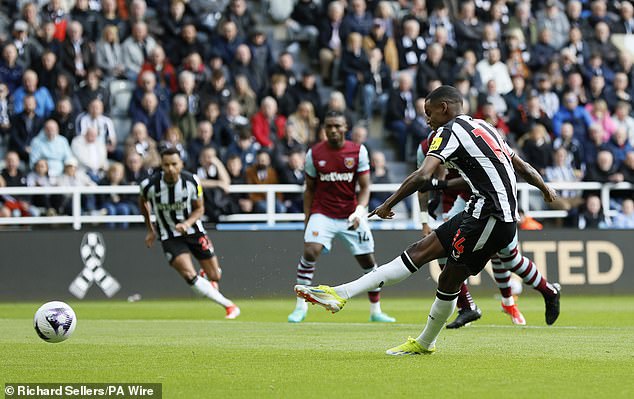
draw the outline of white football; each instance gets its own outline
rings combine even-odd
[[[64,341],[71,336],[76,327],[77,321],[75,313],[69,305],[60,301],[51,301],[41,306],[36,312],[34,318],[34,328],[40,338],[45,341],[51,343],[56,343]]]

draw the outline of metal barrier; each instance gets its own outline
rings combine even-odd
[[[139,194],[139,186],[133,185],[123,186],[61,187],[0,187],[0,195],[41,195],[60,194],[72,196],[72,216],[62,216],[16,217],[0,218],[0,225],[59,224],[72,224],[74,229],[79,230],[84,223],[115,223],[119,222],[142,223],[144,218],[140,215],[121,216],[99,215],[83,215],[81,209],[81,196],[88,194]],[[273,225],[277,222],[303,221],[305,216],[301,213],[275,213],[275,197],[277,193],[303,193],[303,186],[296,185],[274,184],[276,185],[230,185],[230,193],[265,193],[267,204],[266,213],[258,214],[238,214],[221,216],[221,222],[264,222],[269,225]],[[574,183],[549,183],[550,186],[557,190],[599,191],[603,208],[610,217],[617,212],[610,209],[610,199],[612,190],[632,190],[634,186],[629,183],[605,184],[594,182],[576,182]],[[518,193],[520,207],[525,210],[527,215],[537,218],[561,218],[567,215],[567,211],[553,210],[530,210],[530,192],[540,192],[536,188],[526,183],[518,183]],[[419,205],[415,194],[406,200],[411,202],[412,215],[402,212],[396,214],[393,223],[401,223],[407,221],[419,225]],[[370,187],[371,192],[395,192],[400,184],[375,184]]]

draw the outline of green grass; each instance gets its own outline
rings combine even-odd
[[[70,302],[78,315],[78,326],[72,338],[61,344],[48,344],[38,338],[32,327],[32,314],[40,303],[0,303],[0,385],[5,382],[152,382],[163,384],[163,398],[293,398],[370,398],[379,397],[402,398],[630,398],[634,397],[634,297],[563,297],[561,317],[553,328],[544,325],[542,299],[527,295],[518,302],[530,325],[524,328],[514,327],[499,310],[499,302],[492,298],[477,298],[484,313],[480,321],[460,330],[443,330],[437,344],[438,351],[433,356],[391,357],[384,355],[384,350],[420,333],[432,298],[385,299],[383,309],[399,319],[397,324],[379,325],[368,323],[367,301],[355,299],[340,313],[332,315],[320,308],[311,307],[306,322],[294,326],[286,322],[286,316],[294,306],[292,300],[246,300],[238,302],[244,314],[236,321],[225,321],[222,308],[205,301]]]

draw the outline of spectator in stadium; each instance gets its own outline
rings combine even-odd
[[[165,51],[162,46],[157,45],[149,51],[149,55],[142,65],[139,72],[139,78],[136,80],[138,85],[143,72],[150,71],[156,76],[157,86],[160,88],[166,89],[173,94],[177,91],[178,87],[175,67],[172,64],[166,57]],[[178,60],[183,59],[189,53],[185,53],[182,58],[176,57]]]
[[[154,93],[158,100],[160,108],[169,113],[170,107],[170,100],[171,96],[168,90],[157,86],[156,81],[156,77],[152,72],[148,71],[141,74],[140,81],[134,90],[129,105],[128,113],[131,116],[141,111],[141,104],[143,97],[146,93]]]
[[[558,50],[553,43],[552,33],[550,29],[539,30],[538,41],[531,49],[530,54],[530,59],[528,64],[532,71],[536,72],[545,69],[548,64],[558,52]]]
[[[440,30],[444,30],[444,35],[448,44],[452,46],[456,45],[455,35],[455,31],[449,11],[449,9],[444,2],[436,2],[436,4],[430,7],[432,11],[427,22],[428,27],[423,26],[422,31],[424,32],[423,36],[427,37],[437,39],[437,32]]]
[[[206,147],[201,150],[199,161],[199,166],[196,170],[196,175],[199,179],[204,192],[205,214],[211,222],[218,222],[220,215],[231,213],[229,193],[229,186],[231,182],[228,172],[222,162],[218,157],[215,147]]]
[[[256,61],[252,57],[251,51],[246,44],[238,45],[234,61],[231,65],[231,68],[234,78],[239,75],[242,75],[246,77],[251,87],[258,97],[262,95],[266,90],[268,86],[268,82],[266,77],[266,73],[263,66],[258,65]],[[231,95],[231,90],[227,91],[223,86],[223,96]],[[212,84],[216,90],[218,90],[217,85],[212,82]],[[224,98],[225,105],[229,98]],[[219,70],[215,73],[219,74]]]
[[[83,39],[83,27],[78,21],[70,21],[68,27],[66,37],[62,45],[60,59],[63,68],[69,75],[74,77],[75,84],[77,84],[85,78],[88,70],[95,66],[95,58],[92,46],[89,41]]]
[[[108,151],[108,157],[112,159],[121,159],[121,154],[117,146],[117,136],[112,119],[105,115],[103,102],[98,98],[94,98],[90,103],[88,107],[88,111],[78,115],[76,124],[77,134],[83,134],[87,131],[88,127],[92,127],[97,128],[99,140],[104,143]]]
[[[545,9],[538,11],[536,15],[538,31],[543,32],[546,30],[550,31],[552,47],[556,50],[561,49],[567,41],[570,28],[570,24],[564,12],[559,7],[559,2],[556,0],[547,0]]]
[[[125,153],[134,152],[139,154],[142,158],[144,168],[149,169],[153,169],[158,167],[160,163],[160,159],[156,142],[153,138],[149,136],[147,128],[142,122],[135,122],[132,127],[130,134],[126,137],[125,144]]]
[[[196,131],[196,119],[194,114],[192,114],[188,108],[187,97],[183,94],[178,94],[173,97],[172,104],[172,110],[170,116],[171,124],[178,127],[181,131],[183,133],[184,139],[187,142],[194,138]]]
[[[55,185],[55,181],[49,176],[47,159],[39,159],[34,165],[26,178],[27,187],[50,187]],[[60,197],[47,194],[42,195],[33,195],[31,202],[34,207],[38,208],[40,214],[50,216],[55,216],[57,213],[57,209]]]
[[[149,136],[159,142],[162,138],[164,133],[170,125],[168,115],[163,109],[159,107],[158,98],[153,92],[144,93],[141,103],[141,109],[136,112],[132,116],[132,123],[140,122],[147,126]]]
[[[310,69],[306,68],[302,73],[299,81],[291,90],[298,104],[304,101],[310,101],[316,113],[320,111],[322,104],[322,100],[318,88],[315,75]]]
[[[250,34],[246,43],[250,49],[253,61],[256,66],[261,66],[262,71],[269,71],[273,66],[274,62],[272,49],[266,34],[260,29],[255,29]]]
[[[282,74],[286,76],[288,85],[289,87],[293,87],[297,84],[297,79],[295,69],[295,62],[293,54],[288,51],[282,51],[279,55],[276,63],[269,69],[268,74],[270,76],[277,74]]]
[[[257,21],[250,9],[249,11],[248,5],[245,0],[231,0],[230,3],[223,14],[223,19],[234,22],[240,36],[247,37],[257,25]]]
[[[0,174],[1,178],[4,180],[5,186],[10,187],[15,187],[26,186],[26,176],[24,172],[20,169],[20,159],[18,154],[14,151],[8,151],[5,155],[5,166],[2,170]]]
[[[0,81],[7,85],[10,93],[13,93],[21,84],[24,71],[24,67],[18,64],[18,52],[16,46],[12,43],[7,43],[2,49],[2,59],[0,59]]]
[[[129,184],[138,184],[150,176],[149,171],[144,167],[143,163],[143,159],[139,153],[135,151],[131,151],[126,153],[125,160],[125,170],[124,174],[125,174],[124,180]]]
[[[559,147],[554,152],[552,166],[546,167],[544,176],[547,182],[562,182],[571,183],[579,181],[581,176],[581,172],[574,169],[571,163],[571,156],[564,147]],[[559,197],[548,205],[553,209],[569,211],[579,206],[584,202],[580,191],[574,190],[559,190]]]
[[[218,36],[212,41],[212,47],[216,53],[222,58],[224,64],[231,65],[234,59],[234,56],[239,45],[244,44],[245,37],[241,35],[235,22],[230,20],[226,20],[221,23]]]
[[[606,22],[600,21],[594,27],[594,36],[588,39],[588,43],[593,53],[598,53],[606,66],[612,70],[614,70],[618,64],[619,50],[610,40],[610,30],[609,26]]]
[[[600,96],[606,84],[612,84],[614,77],[614,71],[605,64],[599,53],[592,53],[588,62],[588,63],[581,68],[586,84],[592,85],[592,79],[597,77],[602,78],[601,82],[595,82],[595,88],[591,87],[588,91],[597,97]],[[602,83],[602,85],[597,84]]]
[[[255,93],[251,87],[248,78],[244,75],[235,75],[235,94],[234,98],[240,105],[242,112],[241,114],[249,120],[257,111],[257,97]]]
[[[139,214],[139,210],[134,200],[130,195],[124,194],[108,193],[99,196],[97,204],[98,209],[104,210],[106,215],[123,216],[134,215]],[[124,165],[118,162],[113,162],[108,168],[107,172],[103,178],[99,181],[99,185],[106,186],[114,186],[127,185],[128,183],[125,179]],[[124,229],[128,228],[128,222],[123,222],[117,225]],[[115,228],[116,223],[107,223],[108,228]]]
[[[611,110],[615,110],[615,109],[619,102],[624,102],[628,103],[634,101],[634,92],[633,92],[628,79],[627,74],[620,72],[616,72],[613,84],[613,89],[610,94],[612,98],[607,100]]]
[[[13,23],[12,38],[9,40],[18,50],[17,64],[25,70],[38,58],[42,51],[41,46],[29,32],[29,27],[25,20],[18,20]]]
[[[502,52],[502,48],[500,39],[495,29],[493,24],[489,23],[483,24],[482,35],[479,45],[476,49],[476,55],[478,59],[485,59],[488,53],[492,49],[500,49],[500,57],[502,60],[502,55],[507,55]]]
[[[600,198],[595,195],[591,195],[586,198],[585,204],[580,207],[575,225],[581,230],[586,229],[605,229],[610,227],[611,223],[609,218],[604,213]]]
[[[186,151],[182,133],[179,128],[174,126],[170,126],[165,130],[161,141],[160,141],[158,146],[159,152],[161,152],[169,148],[175,148],[179,152],[181,159],[185,165],[189,162],[188,157],[187,151]]]
[[[441,45],[433,42],[427,49],[427,56],[425,60],[419,64],[416,73],[416,89],[418,96],[425,97],[428,93],[428,82],[431,80],[439,80],[444,83],[448,83],[450,81],[451,67],[443,58],[443,49]]]
[[[634,183],[634,151],[629,151],[626,155],[625,159],[618,171],[621,176],[616,180],[623,181],[631,183]],[[630,197],[634,199],[634,193],[630,192]]]
[[[370,67],[368,59],[366,54],[362,47],[362,35],[356,32],[351,32],[347,37],[346,46],[342,53],[340,66],[341,70],[340,75],[344,82],[344,89],[347,103],[350,108],[355,109],[357,91],[360,85],[364,83],[366,76],[365,76]]]
[[[485,101],[480,108],[474,115],[475,118],[482,119],[490,124],[497,129],[498,133],[503,137],[507,137],[509,133],[509,128],[502,118],[501,114],[496,111],[495,106],[491,101],[485,100]]]
[[[319,27],[319,59],[321,76],[325,84],[332,84],[338,80],[338,64],[342,53],[341,28],[342,21],[344,14],[344,6],[341,1],[336,0],[328,3],[327,16]]]
[[[208,120],[203,120],[197,123],[196,132],[195,136],[190,139],[187,146],[188,158],[190,160],[189,169],[193,170],[197,167],[197,163],[200,158],[200,154],[205,147],[213,147],[217,149],[217,145],[213,138],[214,134],[213,125]]]
[[[489,103],[493,106],[495,112],[500,116],[507,115],[508,106],[504,96],[499,93],[497,89],[497,84],[495,80],[489,80],[486,84],[485,90],[478,96],[478,103],[481,108],[484,104]]]
[[[40,117],[36,114],[36,98],[32,95],[26,95],[23,99],[23,108],[22,112],[14,114],[10,119],[11,128],[9,130],[9,134],[8,149],[17,152],[23,161],[28,162],[31,151],[31,142],[39,133],[44,124],[44,119]]]
[[[17,152],[9,151],[5,156],[5,167],[0,174],[0,187],[22,187],[26,186],[26,176],[20,168],[20,160]],[[4,209],[0,210],[0,215],[5,216],[8,209],[13,216],[39,216],[39,209],[33,206],[29,203],[30,199],[28,196],[8,195],[0,195],[0,207]]]
[[[616,229],[634,229],[634,201],[630,198],[626,198],[622,204],[621,209],[617,215],[612,219],[612,223],[610,227]]]
[[[583,78],[581,72],[575,71],[569,74],[566,80],[566,92],[571,92],[577,96],[579,105],[585,106],[588,102],[588,99],[586,89],[584,85]]]
[[[201,97],[200,101],[205,104],[212,102],[217,103],[222,108],[224,108],[233,95],[232,89],[228,83],[226,78],[220,70],[212,72],[210,81],[204,84],[201,90]],[[248,47],[244,46],[245,49],[248,53]]]
[[[196,89],[196,82],[194,73],[187,71],[181,71],[178,76],[178,85],[177,94],[185,96],[188,111],[194,115],[198,115],[200,111],[200,104],[201,102],[200,97]]]
[[[459,53],[463,53],[468,49],[477,49],[480,43],[482,35],[482,24],[476,16],[476,9],[475,4],[472,0],[468,0],[458,4],[458,14],[454,23],[455,35]]]
[[[507,30],[505,46],[502,51],[506,54],[506,62],[509,72],[512,77],[517,76],[521,77],[525,79],[530,77],[530,70],[527,62],[530,60],[530,50],[525,40],[524,35],[521,29],[518,28],[513,30]]]
[[[371,157],[371,180],[373,184],[388,184],[393,182],[390,176],[389,171],[386,166],[385,154],[380,151],[373,151]],[[380,205],[390,196],[390,192],[372,192],[370,197],[368,209],[374,209]]]
[[[167,48],[171,58],[173,60],[176,67],[180,67],[182,65],[182,61],[190,54],[195,53],[200,55],[203,59],[207,58],[208,54],[207,46],[198,36],[197,28],[193,22],[185,22],[178,37],[173,42],[171,48]]]
[[[304,164],[305,166],[305,154],[303,150],[293,150],[289,153],[287,163],[281,171],[281,182],[284,184],[293,184],[303,186],[305,181]],[[287,213],[303,213],[303,193],[286,193],[284,196],[284,206]]]
[[[76,159],[70,156],[64,161],[63,168],[63,173],[55,179],[55,185],[61,187],[85,187],[94,186],[97,184],[82,171],[78,169],[78,164]],[[100,213],[97,209],[96,195],[92,194],[85,194],[81,196],[81,207],[83,213],[94,215]],[[72,198],[72,194],[62,194],[58,210],[58,213],[69,215],[73,213]]]
[[[619,18],[618,20],[613,22],[611,26],[611,30],[613,34],[625,34],[629,35],[634,34],[634,6],[629,2],[625,1],[620,3]]]
[[[399,152],[402,159],[405,155],[405,150],[407,139],[408,128],[416,116],[416,111],[414,105],[414,94],[412,90],[413,84],[411,75],[404,73],[399,75],[398,80],[398,86],[391,91],[387,104],[385,118],[385,127],[392,132],[398,143]]]
[[[561,148],[565,148],[568,152],[569,159],[567,160],[580,175],[582,174],[581,170],[583,165],[585,166],[584,154],[581,143],[574,135],[573,125],[569,123],[564,123],[561,128],[561,135],[553,140],[553,146],[554,150]]]
[[[497,90],[500,94],[504,95],[510,92],[513,88],[511,79],[507,65],[501,61],[500,48],[490,48],[486,54],[486,58],[476,64],[476,68],[479,80],[483,85],[493,79],[496,83]],[[485,90],[483,86],[475,87],[481,91]]]
[[[288,31],[289,39],[294,42],[303,41],[308,42],[308,50],[312,55],[317,49],[317,39],[319,35],[318,24],[319,26],[321,13],[319,9],[319,5],[313,0],[300,0],[295,3],[292,13],[289,18],[285,21],[285,25]]]
[[[117,27],[121,39],[127,38],[130,32],[124,19],[120,18],[117,4],[117,0],[101,0],[101,9],[97,16],[96,28],[97,34],[101,33],[107,25],[113,25]]]
[[[18,114],[22,112],[23,108],[23,100],[25,96],[30,95],[34,96],[36,103],[36,107],[35,111],[36,115],[42,118],[48,117],[55,107],[53,99],[48,89],[42,86],[38,88],[38,74],[33,70],[30,69],[25,71],[22,81],[22,86],[18,87],[13,94],[13,110],[14,114]]]
[[[372,26],[373,20],[372,14],[367,9],[366,0],[351,0],[346,14],[343,18],[340,29],[340,35],[343,41],[347,41],[349,34],[353,33],[358,33],[362,36],[367,36],[370,32]]]
[[[286,135],[289,143],[288,147],[293,148],[298,145],[303,148],[310,146],[316,139],[317,130],[319,126],[319,119],[315,116],[315,112],[311,103],[306,101],[300,103],[296,111],[288,117],[286,124]]]
[[[385,64],[388,66],[391,73],[398,71],[399,67],[399,57],[394,36],[388,36],[386,32],[386,24],[383,20],[375,18],[369,35],[363,37],[363,47],[369,57],[372,57],[372,53],[374,49],[380,50],[381,58],[385,60]]]
[[[600,149],[597,155],[595,163],[588,165],[584,178],[584,181],[606,183],[615,182],[620,178],[616,175],[618,170],[614,163],[614,156],[608,149]]]
[[[243,127],[238,130],[238,136],[236,142],[229,146],[227,150],[227,157],[234,155],[238,155],[240,158],[244,169],[250,167],[255,161],[257,153],[261,150],[262,146],[256,141],[251,133],[250,129]]]
[[[560,134],[562,124],[566,122],[572,124],[575,137],[579,139],[584,146],[587,133],[592,122],[591,116],[583,106],[579,105],[577,96],[572,92],[565,92],[562,99],[562,104],[552,118],[554,135],[558,137]]]
[[[204,85],[210,78],[211,76],[211,71],[208,66],[204,64],[203,60],[200,54],[193,52],[185,57],[181,65],[180,71],[187,71],[192,73],[194,77],[195,85],[195,90],[198,94]]]
[[[591,37],[593,33],[592,26],[589,24],[587,16],[581,16],[584,12],[582,2],[578,0],[569,0],[566,6],[566,16],[570,24],[570,31],[577,30],[579,34],[587,38]]]
[[[35,36],[37,40],[43,51],[50,51],[58,57],[62,54],[62,42],[57,38],[56,27],[54,21],[46,21],[45,23],[37,23],[38,29],[34,31]],[[41,29],[38,28],[41,26]]]
[[[370,50],[369,57],[369,66],[363,87],[362,103],[363,107],[363,120],[367,123],[372,120],[373,114],[378,109],[383,116],[385,107],[389,97],[389,92],[392,87],[391,73],[389,68],[383,60],[381,51],[377,48]]]
[[[297,105],[294,98],[288,88],[287,77],[282,74],[275,74],[271,76],[271,87],[267,94],[275,100],[278,105],[278,113],[286,118],[297,109]]]
[[[108,167],[107,150],[105,143],[98,139],[98,129],[94,126],[87,126],[85,132],[75,137],[71,143],[71,149],[78,162],[78,167],[91,178],[94,182],[98,183],[101,179],[105,171]]]
[[[274,148],[280,140],[282,140],[286,135],[285,128],[286,118],[278,113],[277,104],[275,100],[271,97],[265,97],[262,101],[259,111],[251,118],[252,129],[254,138],[264,147],[270,148]]]
[[[230,100],[227,104],[225,108],[225,114],[223,117],[230,130],[234,132],[238,130],[239,128],[249,126],[249,120],[244,116],[240,105],[237,100]],[[234,141],[236,137],[232,136],[230,138],[230,142]]]
[[[543,177],[545,172],[546,167],[550,165],[552,161],[552,148],[549,135],[544,126],[537,124],[533,126],[528,134],[524,136],[527,139],[518,143],[521,147],[524,155],[524,159],[536,169]]]
[[[255,163],[246,169],[246,176],[247,184],[279,184],[280,182],[278,175],[274,168],[271,165],[271,157],[266,149],[262,149],[257,152]],[[267,209],[266,193],[250,193],[250,199],[254,202],[253,211],[257,213],[265,213]],[[281,193],[278,193],[275,200],[275,213],[284,213],[286,209],[281,201],[282,197]]]
[[[128,80],[136,81],[142,66],[150,53],[158,45],[153,37],[148,35],[148,28],[146,23],[142,21],[137,21],[132,26],[131,36],[124,40],[121,45],[123,64],[125,68],[125,74]]]
[[[634,149],[631,144],[628,137],[626,129],[623,127],[618,127],[615,132],[605,144],[605,148],[609,150],[613,154],[615,167],[619,168],[626,157],[626,154]]]
[[[226,162],[227,170],[231,180],[231,185],[246,184],[245,172],[243,166],[240,156],[236,154],[233,154],[228,157]],[[230,193],[230,206],[232,210],[232,213],[251,213],[253,209],[253,203],[249,197],[249,195],[244,193]]]
[[[92,100],[97,98],[102,102],[104,109],[104,113],[108,114],[110,109],[110,93],[106,86],[102,82],[102,71],[98,68],[89,68],[86,73],[86,77],[80,84],[76,92],[76,98],[80,107],[79,109],[85,110],[89,109],[89,105]]]
[[[59,128],[57,124],[53,119],[49,119],[44,124],[42,131],[32,140],[30,158],[30,167],[33,168],[35,162],[42,158],[46,160],[48,164],[50,176],[55,177],[62,175],[64,167],[64,162],[68,159],[72,158],[72,153],[68,141],[63,137],[59,135]]]
[[[618,127],[624,127],[627,133],[630,143],[634,142],[634,118],[630,115],[631,107],[629,102],[619,101],[616,106],[614,116],[614,121]]]
[[[222,147],[223,148],[231,145],[234,141],[237,133],[232,130],[225,115],[221,113],[219,105],[217,102],[211,101],[205,106],[202,119],[208,121],[213,124],[214,141],[218,147]]]
[[[399,70],[410,70],[413,74],[420,62],[425,61],[427,44],[424,39],[420,34],[420,25],[418,21],[414,19],[409,19],[404,21],[403,22],[403,35],[397,43],[397,48],[399,56]]]
[[[86,39],[92,42],[98,41],[98,35],[96,30],[97,14],[94,10],[90,8],[89,0],[76,0],[74,7],[70,11],[69,15],[71,20],[79,22],[83,27]]]
[[[593,123],[599,124],[603,129],[605,135],[602,138],[603,142],[608,141],[615,131],[617,127],[616,123],[612,118],[608,109],[606,101],[602,99],[597,99],[592,103],[590,103],[585,106],[585,108],[588,112]]]

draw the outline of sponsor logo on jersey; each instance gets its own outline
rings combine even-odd
[[[166,204],[160,203],[156,204],[156,206],[157,210],[162,211],[178,211],[183,210],[187,208],[187,203],[185,202],[174,202],[176,203],[172,203]]]
[[[312,231],[312,235],[315,237],[317,237],[319,234],[319,232],[317,231]]]
[[[319,159],[318,164],[320,167],[324,167],[326,164],[326,160],[320,160]]]
[[[344,164],[348,169],[352,169],[354,166],[354,158],[352,157],[348,157],[344,158]]]
[[[429,148],[429,151],[433,151],[437,150],[440,146],[442,142],[442,137],[435,137],[432,141]]]
[[[354,177],[354,172],[343,173],[331,172],[329,173],[319,173],[320,181],[325,182],[352,182]]]

